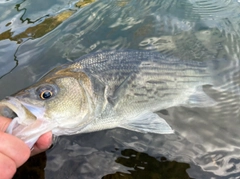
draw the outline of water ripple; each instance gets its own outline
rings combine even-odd
[[[216,106],[205,109],[180,107],[168,109],[164,112],[158,112],[162,117],[167,120],[176,132],[172,135],[141,134],[123,129],[115,129],[65,138],[61,138],[56,147],[47,152],[48,159],[45,171],[47,178],[66,178],[70,177],[93,178],[99,178],[110,173],[122,172],[130,174],[128,170],[144,171],[143,165],[136,165],[141,168],[127,167],[115,162],[117,158],[122,159],[121,151],[135,150],[134,154],[143,152],[161,161],[162,155],[172,161],[188,163],[190,167],[187,171],[190,176],[196,178],[233,178],[238,176],[240,167],[239,154],[240,138],[239,134],[240,100],[240,77],[239,68],[240,50],[240,22],[239,17],[240,11],[238,2],[227,0],[215,1],[191,0],[187,1],[167,0],[154,0],[150,1],[142,0],[106,0],[98,1],[79,9],[75,7],[75,1],[52,0],[43,4],[40,0],[34,1],[23,1],[20,5],[15,1],[6,1],[6,4],[1,4],[0,11],[4,12],[0,18],[0,39],[0,70],[2,74],[10,70],[15,64],[13,60],[15,53],[19,64],[18,68],[0,80],[2,98],[19,89],[28,86],[44,73],[53,67],[61,63],[65,63],[67,59],[71,61],[87,53],[107,49],[152,49],[187,60],[207,61],[217,59],[226,59],[227,65],[221,69],[228,73],[222,73],[217,80],[223,77],[224,83],[220,84],[221,89],[208,87],[204,88],[207,94],[220,103]],[[36,35],[34,32],[40,29],[42,25],[51,30]],[[52,28],[48,28],[49,24],[54,25],[60,17],[61,22]],[[24,35],[13,41],[12,34],[15,38],[19,33]],[[17,39],[23,39],[20,48]],[[63,12],[70,12],[74,8],[74,12],[67,15]],[[35,35],[30,36],[29,27]],[[47,24],[43,22],[52,19],[51,23]],[[18,11],[13,11],[16,4]],[[15,52],[19,46],[19,52]]]
[[[212,1],[204,0],[189,0],[193,5],[194,9],[198,10],[198,13],[199,11],[201,15],[205,14],[210,14],[219,12],[223,14],[223,12],[225,13],[226,11],[229,12],[233,6],[231,6],[232,2],[232,0],[210,0]]]
[[[223,30],[230,32],[228,33],[232,33],[234,32],[239,35],[240,31],[239,32],[240,28],[239,23],[240,23],[239,16],[240,11],[238,2],[229,0],[219,0],[221,1],[215,0],[208,1],[204,0],[189,0],[193,7],[193,10],[198,13],[201,17],[201,18],[209,27],[216,26],[220,29]]]

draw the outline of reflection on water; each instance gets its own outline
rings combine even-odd
[[[152,157],[147,154],[135,151],[131,149],[126,149],[121,152],[122,156],[116,159],[116,163],[118,163],[127,167],[131,168],[128,173],[124,173],[118,172],[114,174],[110,174],[103,177],[101,178],[106,179],[127,178],[134,178],[143,179],[147,178],[152,179],[172,179],[177,177],[180,178],[188,179],[189,177],[187,173],[186,174],[186,169],[190,168],[189,164],[174,162],[167,161],[166,157],[162,157],[159,159]]]
[[[25,0],[22,3],[14,5],[17,12],[21,13],[17,14],[18,18],[13,18],[9,23],[8,20],[5,20],[0,24],[3,25],[5,24],[5,27],[0,29],[0,41],[8,40],[12,41],[16,41],[18,45],[19,44],[28,40],[31,39],[39,38],[45,35],[53,30],[58,26],[64,21],[73,15],[76,11],[76,9],[74,8],[69,9],[61,11],[55,15],[50,15],[48,14],[41,17],[39,17],[35,20],[30,20],[32,19],[28,17],[24,17],[29,13],[26,13],[30,10],[26,8],[24,4],[27,1]],[[14,55],[14,59],[13,64],[10,65],[12,67],[7,67],[7,68],[3,65],[1,65],[5,68],[2,68],[3,75],[0,78],[0,79],[12,72],[19,64],[19,62],[16,56],[16,54],[20,46],[14,49],[16,50],[13,55]],[[79,8],[87,5],[94,2],[94,0],[88,1],[90,0],[86,0],[84,1],[80,1],[75,3],[75,7]],[[38,6],[35,3],[33,7]],[[22,22],[21,23],[17,22],[18,20]],[[2,48],[5,49],[5,46]],[[42,5],[47,7],[46,5]],[[1,44],[5,44],[4,42]]]
[[[74,12],[75,11],[71,11],[67,10],[69,11],[64,11],[59,14],[58,14],[55,16],[44,19],[41,23],[35,26],[30,27],[25,30],[25,31],[18,34],[13,34],[10,29],[0,34],[0,40],[3,40],[8,39],[12,41],[17,41],[17,43],[20,43],[24,41],[24,39],[32,39],[39,38],[50,32],[63,22],[65,20],[71,16]],[[30,23],[29,21],[28,23]]]
[[[116,153],[119,153],[120,156],[116,158],[115,162],[129,168],[127,172],[117,172],[113,174],[108,174],[100,178],[107,179],[113,179],[122,178],[129,179],[134,178],[143,179],[147,178],[151,179],[163,179],[167,178],[170,179],[179,178],[190,179],[186,171],[190,166],[189,164],[172,161],[168,161],[164,156],[160,156],[156,158],[152,157],[145,153],[134,151],[136,150],[128,149],[123,150],[120,154],[116,148]],[[19,168],[17,173],[14,177],[14,179],[21,178],[22,175],[27,179],[33,178],[44,179],[45,174],[44,170],[46,161],[46,157],[44,153],[43,153],[29,159],[28,162]],[[73,170],[78,170],[78,167],[76,163],[71,163],[71,172],[63,171],[65,172],[58,172],[61,173],[56,176],[52,176],[49,178],[63,178],[63,173],[65,178],[70,178],[75,175],[70,173],[75,171]]]
[[[119,49],[151,49],[186,60],[206,61],[220,59],[228,61],[229,66],[221,66],[227,74],[223,74],[226,83],[221,84],[223,91],[216,93],[217,90],[206,87],[206,93],[219,102],[215,107],[207,108],[196,108],[176,107],[159,112],[170,124],[176,132],[172,135],[142,134],[122,129],[114,129],[76,136],[60,137],[54,148],[46,152],[46,161],[35,165],[42,169],[38,172],[33,164],[27,164],[29,168],[21,168],[14,178],[24,178],[37,175],[46,178],[136,178],[139,173],[146,178],[155,177],[164,178],[235,178],[239,176],[240,158],[239,154],[240,138],[239,134],[240,118],[240,75],[239,71],[240,47],[240,25],[239,14],[240,10],[238,1],[223,0],[219,1],[189,0],[180,1],[168,0],[132,0],[72,1],[54,0],[43,3],[39,0],[31,1],[25,0],[21,2],[11,1],[0,2],[0,10],[2,14],[0,18],[0,77],[1,99],[33,83],[41,76],[49,70],[58,65],[68,61],[72,61],[85,54],[100,50]],[[32,162],[37,162],[39,159],[33,157]],[[162,161],[160,157],[165,157],[167,161]],[[225,70],[229,67],[237,67],[230,70]],[[216,81],[221,78],[216,76]]]
[[[48,14],[35,20],[31,20],[30,18],[26,17],[25,17],[27,10],[27,8],[21,8],[22,3],[20,4],[16,4],[15,9],[19,12],[23,12],[20,18],[19,19],[22,23],[23,24],[34,24],[32,25],[27,25],[31,27],[26,28],[23,32],[17,33],[15,32],[19,30],[14,29],[14,32],[12,28],[15,25],[11,23],[13,22],[8,22],[5,26],[9,29],[5,31],[0,34],[0,40],[3,40],[8,39],[13,41],[17,41],[17,43],[20,43],[24,41],[24,39],[32,39],[39,38],[45,35],[50,32],[67,19],[76,11],[74,8],[67,10],[62,11],[54,16],[51,16]],[[87,0],[83,1],[80,1],[75,4],[76,7],[83,7],[89,4],[94,2],[94,0]],[[25,27],[21,27],[19,28],[23,28]]]
[[[83,7],[96,1],[94,0],[82,0],[78,1],[76,4],[75,2],[75,6],[81,8],[79,7]]]

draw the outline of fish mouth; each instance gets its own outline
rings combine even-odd
[[[4,117],[12,119],[19,118],[18,120],[22,122],[20,123],[27,125],[32,122],[36,120],[37,118],[37,116],[28,109],[25,104],[16,98],[12,97],[8,97],[6,98],[0,102],[0,116],[4,116]]]
[[[7,106],[1,105],[0,108],[0,116],[3,116],[7,118],[14,119],[15,117],[19,117],[18,116],[12,109]]]
[[[5,132],[13,135],[24,141],[29,147],[29,148],[33,148],[32,147],[41,135],[51,130],[56,126],[52,125],[47,121],[42,118],[44,114],[45,111],[43,107],[40,107],[24,102],[17,98],[13,97],[7,97],[7,98],[1,101],[0,102],[0,116],[2,116],[13,119],[12,120]]]

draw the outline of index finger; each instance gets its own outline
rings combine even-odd
[[[12,119],[7,118],[2,116],[0,116],[0,131],[5,132],[10,123],[11,123]]]

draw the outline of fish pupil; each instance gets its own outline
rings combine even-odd
[[[49,91],[46,91],[42,93],[41,98],[43,99],[47,99],[51,97],[52,95],[53,94]]]

